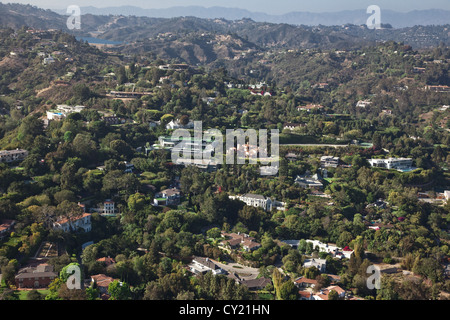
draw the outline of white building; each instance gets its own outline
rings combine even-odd
[[[413,159],[409,158],[391,158],[387,159],[371,159],[368,161],[371,165],[372,167],[390,169],[395,169],[401,171],[406,170],[410,170],[414,169],[413,166]]]
[[[58,105],[57,107],[57,111],[58,110],[65,113],[65,114],[78,113],[82,111],[87,107],[83,106],[76,106],[62,105]]]
[[[186,125],[182,125],[179,121],[180,120],[173,121],[175,120],[171,120],[166,126],[167,131],[168,130],[181,129],[190,129],[194,128],[194,124],[193,121],[189,121]]]
[[[191,272],[195,274],[204,274],[208,272],[212,272],[215,275],[223,274],[227,273],[216,264],[208,258],[199,257],[195,257],[192,262],[189,266]]]
[[[369,101],[358,101],[356,105],[356,107],[365,108],[371,105],[373,103]]]
[[[272,198],[267,198],[262,195],[256,194],[244,194],[246,195],[238,196],[229,196],[230,199],[236,199],[241,201],[245,203],[246,205],[255,207],[259,207],[268,212],[272,211],[272,209],[275,209],[280,211],[284,211],[285,209],[285,203],[274,200],[270,199]]]
[[[107,199],[103,204],[103,212],[101,213],[108,215],[115,214],[115,202],[109,199]]]
[[[57,230],[61,230],[65,232],[69,232],[74,231],[81,229],[85,232],[87,232],[91,231],[92,227],[91,222],[91,214],[87,213],[84,213],[84,214],[78,217],[73,217],[69,219],[67,218],[62,218],[56,222],[53,223],[53,229]]]
[[[315,267],[322,273],[326,271],[326,260],[324,259],[318,259],[312,258],[314,259],[306,259],[304,262],[303,266],[306,268]]]

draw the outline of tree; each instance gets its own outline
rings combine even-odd
[[[297,300],[298,298],[298,289],[292,281],[287,281],[283,283],[280,289],[280,295],[279,295],[281,300]]]
[[[120,282],[119,280],[115,280],[109,284],[108,288],[108,292],[110,296],[109,300],[130,300],[131,298],[131,292],[129,287],[127,283],[125,282]]]
[[[274,268],[272,275],[272,280],[274,287],[277,299],[277,300],[281,300],[281,289],[283,278],[283,277],[278,268]]]
[[[207,236],[208,238],[212,238],[215,239],[220,237],[221,235],[221,230],[218,228],[212,228],[207,231]]]
[[[44,300],[44,296],[36,290],[32,290],[27,293],[27,300]]]
[[[339,294],[334,290],[330,290],[328,296],[328,300],[339,300]]]

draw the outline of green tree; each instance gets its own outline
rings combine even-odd
[[[110,295],[110,300],[130,300],[131,298],[131,292],[129,287],[127,283],[125,282],[120,282],[119,280],[115,280],[109,284],[108,288],[108,292]]]

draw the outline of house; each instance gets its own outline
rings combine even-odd
[[[329,86],[329,84],[327,83],[318,83],[312,86],[314,88],[323,89],[327,89]]]
[[[150,129],[152,129],[157,127],[162,123],[159,121],[155,121],[151,120],[150,119],[149,124]]]
[[[381,199],[379,199],[373,203],[367,205],[366,208],[371,208],[373,207],[379,209],[385,209],[388,205],[389,203],[380,198]]]
[[[28,151],[26,150],[21,149],[17,149],[15,150],[4,150],[0,151],[0,163],[7,163],[19,161],[23,161],[28,155]]]
[[[414,67],[413,68],[413,73],[420,74],[425,72],[426,70],[426,68]]]
[[[320,162],[321,160],[321,167],[324,168],[330,167],[337,168],[339,164],[339,157],[327,156],[322,156]]]
[[[306,268],[315,267],[322,273],[326,271],[326,260],[324,259],[317,259],[313,258],[311,259],[306,259],[304,262],[303,266]]]
[[[312,243],[314,250],[318,249],[319,252],[324,252],[329,253],[333,255],[333,257],[340,257],[340,258],[344,257],[349,259],[351,255],[353,252],[353,250],[346,248],[342,249],[333,244],[323,243],[321,241],[315,240],[311,240],[307,239],[306,242]]]
[[[272,284],[272,280],[269,278],[261,277],[261,278],[246,280],[244,279],[240,281],[240,284],[245,285],[250,291],[263,290],[267,285]]]
[[[154,201],[154,205],[159,206],[177,205],[180,204],[181,195],[181,191],[180,190],[176,188],[171,188],[173,189],[168,189],[161,191],[155,195]]]
[[[244,194],[246,195],[238,196],[229,196],[230,199],[236,199],[246,203],[246,205],[255,207],[259,207],[263,209],[268,212],[270,212],[274,206],[273,205],[273,201],[269,198],[264,197],[263,195],[255,194]]]
[[[307,126],[304,124],[289,123],[285,123],[283,127],[284,130],[291,130],[291,131],[299,128]]]
[[[323,188],[323,184],[321,181],[321,176],[318,174],[311,175],[311,171],[307,171],[304,175],[301,175],[297,176],[294,182],[303,188],[321,189]]]
[[[0,225],[0,240],[1,240],[8,235],[12,230],[17,221],[13,220],[3,220]]]
[[[450,197],[450,190],[445,190],[444,192],[444,196],[446,201],[449,201]]]
[[[108,256],[109,257],[106,257],[100,258],[95,261],[97,261],[102,263],[107,267],[116,263],[114,259],[113,259]]]
[[[300,290],[299,293],[299,300],[308,300],[306,301],[314,300],[313,293],[311,291],[305,290]]]
[[[288,153],[287,155],[286,153],[285,159],[286,159],[291,162],[299,160],[298,159],[298,155],[297,155],[293,153]]]
[[[78,113],[86,109],[86,107],[84,106],[77,106],[61,105],[57,105],[57,110],[61,111],[62,112],[67,115],[70,114],[74,113]]]
[[[297,287],[301,289],[308,288],[314,288],[317,284],[317,280],[313,279],[309,279],[304,277],[298,277],[294,282],[294,283]]]
[[[166,125],[166,129],[168,130],[181,129],[193,129],[194,127],[194,123],[193,121],[189,121],[188,123],[184,125],[179,122],[179,120],[172,120]]]
[[[371,105],[372,103],[372,102],[365,100],[361,100],[357,102],[356,107],[363,108],[365,108]]]
[[[92,275],[91,278],[91,283],[96,285],[100,292],[100,295],[108,294],[108,290],[109,284],[116,280],[111,277],[107,276],[104,274],[99,274],[95,275]]]
[[[66,117],[65,116],[63,113],[55,110],[50,110],[46,112],[47,121],[48,120],[61,120]]]
[[[50,283],[59,276],[54,271],[53,266],[46,264],[41,264],[36,267],[28,267],[21,269],[15,277],[15,284],[17,288],[47,288]]]
[[[116,116],[104,116],[103,118],[102,116],[102,121],[106,123],[108,125],[116,125],[124,123],[124,120]]]
[[[85,232],[90,232],[92,228],[91,221],[91,214],[87,213],[82,214],[82,215],[69,218],[61,218],[57,221],[53,223],[53,229],[56,230],[61,230],[65,232],[76,231],[81,229]]]
[[[450,92],[450,87],[446,85],[433,86],[429,85],[431,86],[426,86],[425,89],[426,90],[430,91],[443,93],[444,92]]]
[[[195,166],[203,171],[209,172],[213,172],[217,170],[218,166],[217,162],[211,159],[188,159],[178,158],[175,162],[176,165],[188,166],[193,165],[191,166]]]
[[[226,271],[222,269],[215,263],[208,258],[199,257],[195,257],[192,262],[189,266],[191,272],[195,274],[206,274],[207,272],[211,272],[215,275],[224,274],[226,274]]]
[[[99,210],[101,215],[116,215],[115,202],[110,199],[106,199],[103,203],[102,208]]]
[[[133,173],[134,168],[135,168],[133,164],[126,161],[123,162],[123,163],[125,167],[124,173]]]
[[[372,159],[368,160],[368,161],[372,167],[378,168],[393,169],[400,171],[410,171],[414,169],[413,166],[413,159],[409,158],[390,158],[388,159]]]
[[[345,298],[345,290],[338,286],[330,286],[326,288],[322,290],[321,290],[313,296],[314,300],[328,300],[329,293],[333,290],[336,292],[337,292],[339,298],[341,299]]]
[[[309,104],[305,106],[301,106],[297,107],[297,110],[300,111],[305,111],[310,112],[314,110],[320,110],[324,109],[324,106],[320,105],[313,104]]]
[[[228,248],[233,250],[241,248],[248,252],[254,251],[255,250],[261,247],[261,244],[255,241],[255,239],[246,234],[242,233],[228,233],[222,232],[222,237],[226,239],[221,242],[221,246],[225,248]]]
[[[55,63],[57,61],[51,56],[49,56],[43,59],[43,64],[46,65]]]

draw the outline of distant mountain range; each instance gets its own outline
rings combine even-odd
[[[387,27],[380,30],[371,30],[363,23],[342,23],[330,26],[323,24],[319,26],[308,26],[305,21],[300,25],[289,24],[287,19],[282,23],[260,22],[247,18],[236,20],[238,16],[228,16],[228,19],[216,18],[184,17],[175,9],[169,14],[179,16],[174,18],[151,17],[143,16],[145,10],[134,7],[124,7],[114,8],[117,12],[109,11],[110,15],[105,15],[107,9],[99,9],[104,13],[99,16],[99,12],[88,13],[88,9],[82,9],[81,29],[69,30],[67,26],[67,13],[41,9],[30,5],[0,3],[0,28],[7,27],[20,30],[24,26],[41,29],[56,29],[64,31],[81,38],[93,38],[125,43],[130,54],[142,50],[147,52],[151,51],[160,56],[179,57],[190,63],[201,63],[219,58],[234,60],[249,50],[261,48],[305,49],[312,48],[323,48],[350,49],[373,44],[377,42],[394,41],[410,45],[414,48],[434,47],[442,43],[450,46],[450,24],[396,28]],[[139,9],[140,16],[129,15]],[[218,16],[225,16],[227,12],[224,7],[222,14],[217,13]],[[204,15],[199,8],[196,15]],[[329,19],[328,24],[336,24]],[[364,20],[368,14],[362,14]],[[119,11],[122,15],[114,15]],[[439,18],[436,13],[435,22]],[[161,13],[165,11],[157,10]]]
[[[227,20],[240,20],[244,18],[248,18],[258,22],[282,23],[313,26],[322,25],[327,26],[349,24],[353,24],[358,25],[365,24],[370,14],[367,14],[365,9],[359,10],[350,10],[338,12],[310,13],[312,12],[293,12],[281,15],[274,15],[258,12],[252,12],[244,9],[220,7],[181,6],[164,9],[145,9],[133,6],[128,6],[97,8],[90,6],[85,7],[81,7],[82,14],[103,15],[117,15],[162,18],[187,17],[189,16],[207,19],[223,18]],[[405,13],[388,10],[382,10],[381,15],[382,23],[391,25],[395,28],[399,28],[410,27],[418,25],[441,25],[450,24],[450,11],[435,9],[428,10],[417,10]],[[66,14],[65,10],[53,10],[60,14]]]

